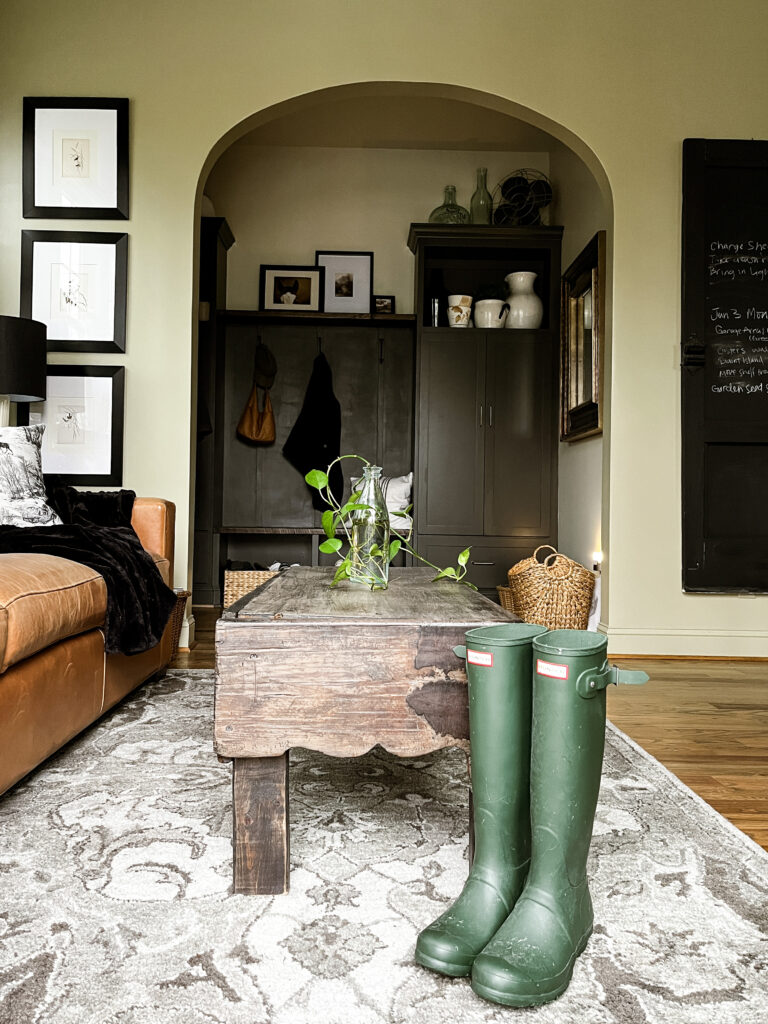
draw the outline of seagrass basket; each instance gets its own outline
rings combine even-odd
[[[507,586],[498,585],[496,588],[499,596],[500,605],[506,610],[511,612],[515,611],[513,598],[511,588]]]
[[[227,608],[244,596],[263,584],[276,575],[277,571],[265,570],[224,570],[224,579],[223,607]]]
[[[550,629],[587,629],[596,576],[579,563],[559,553],[550,545],[542,545],[534,551],[532,556],[517,563],[508,572],[508,581],[513,610],[524,622],[542,625]],[[539,560],[539,552],[549,549],[550,554]]]
[[[187,602],[191,596],[191,592],[184,590],[175,590],[176,598],[176,604],[173,609],[170,616],[171,630],[172,656],[175,657],[178,652],[181,632],[184,620],[184,614]]]

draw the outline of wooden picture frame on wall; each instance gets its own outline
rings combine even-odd
[[[560,355],[561,397],[560,440],[570,442],[601,434],[603,429],[603,378],[605,311],[605,255],[606,233],[599,230],[562,275],[561,308],[561,351]]]
[[[119,98],[25,97],[23,103],[23,214],[24,218],[101,219],[127,219],[129,178],[128,165],[129,100]]]

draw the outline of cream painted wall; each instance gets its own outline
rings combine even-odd
[[[520,167],[533,167],[548,173],[548,153],[482,153],[433,150],[254,146],[237,144],[228,150],[216,164],[204,189],[213,201],[218,216],[225,216],[237,240],[228,257],[228,308],[258,309],[259,264],[314,264],[317,249],[374,251],[374,293],[395,294],[398,313],[413,313],[414,258],[406,243],[411,221],[426,221],[431,210],[442,203],[444,184],[457,184],[457,201],[468,209],[476,181],[476,167],[487,166],[489,189],[507,172]]]
[[[40,0],[6,0],[2,12],[6,46],[0,95],[0,312],[18,311],[19,233],[23,227],[60,228],[63,222],[24,222],[21,216],[21,100],[24,95],[123,96],[131,97],[131,200],[127,353],[121,361],[127,366],[126,485],[172,497],[179,507],[179,580],[186,562],[190,483],[189,435],[195,266],[194,245],[200,179],[253,114],[317,90],[361,82],[412,83],[440,94],[446,86],[458,96],[526,117],[564,141],[610,182],[614,203],[612,400],[610,446],[610,517],[602,546],[609,551],[610,599],[604,611],[612,649],[628,652],[768,655],[768,598],[682,595],[680,581],[679,281],[681,140],[687,136],[765,138],[768,134],[768,9],[763,0],[742,0],[735,6],[700,0],[640,4],[623,0],[596,0],[576,6],[568,0],[486,0],[482,18],[468,18],[465,0],[390,0],[374,5],[338,0],[293,0],[288,18],[283,0],[230,0],[215,12],[201,0],[135,0],[130,4],[74,0],[63,6]],[[115,223],[71,222],[71,228],[113,230]]]
[[[590,567],[593,562],[593,553],[602,549],[602,522],[604,501],[607,515],[608,474],[603,476],[603,436],[559,445],[559,512],[558,548],[565,554]],[[553,220],[564,225],[562,267],[564,271],[598,230],[604,230],[611,236],[612,218],[609,197],[602,194],[594,177],[583,161],[572,150],[558,143],[551,154],[550,171],[556,200],[553,210]],[[611,326],[609,321],[603,343],[610,345]],[[605,602],[607,587],[602,597]]]

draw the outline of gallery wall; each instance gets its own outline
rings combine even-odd
[[[125,356],[99,359],[126,365],[125,482],[143,494],[164,494],[178,503],[178,583],[187,564],[191,468],[189,438],[193,388],[196,226],[201,186],[219,154],[278,103],[300,104],[315,90],[352,87],[432,90],[522,115],[572,147],[612,197],[614,218],[611,396],[608,459],[610,514],[602,539],[611,594],[603,613],[613,651],[768,656],[768,598],[686,595],[681,590],[679,344],[681,142],[685,137],[766,138],[768,134],[768,69],[764,56],[767,14],[763,0],[742,0],[737,7],[686,0],[654,6],[597,0],[584,7],[565,0],[488,0],[478,18],[456,0],[394,0],[378,5],[293,0],[288,17],[284,2],[232,0],[214,14],[201,0],[135,0],[129,5],[5,0],[2,23],[8,40],[0,94],[0,312],[18,312],[20,230],[28,225],[21,216],[21,104],[23,96],[122,96],[131,98],[131,203],[128,278],[128,344]],[[112,230],[113,223],[89,222],[90,230]],[[60,223],[37,221],[35,229],[58,228]]]

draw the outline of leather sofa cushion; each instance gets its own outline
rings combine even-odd
[[[166,585],[172,588],[172,584],[170,580],[170,561],[166,558],[160,555],[153,553],[151,553],[157,568],[162,578]]]
[[[0,554],[0,674],[12,665],[60,640],[103,625],[106,611],[106,583],[96,571],[70,560],[48,555],[21,553],[17,554]]]

